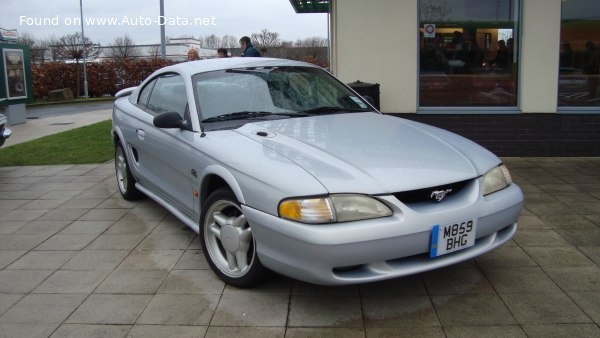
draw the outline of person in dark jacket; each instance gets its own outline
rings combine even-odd
[[[243,51],[241,55],[243,57],[261,57],[261,55],[259,51],[253,46],[249,37],[248,36],[244,36],[239,40],[240,46],[241,47]]]

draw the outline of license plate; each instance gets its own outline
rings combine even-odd
[[[476,230],[476,220],[465,220],[442,225],[435,225],[432,230],[430,257],[436,257],[467,248],[473,246],[475,242]]]

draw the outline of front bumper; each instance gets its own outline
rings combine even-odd
[[[522,208],[523,198],[521,190],[514,184],[503,190],[485,197],[480,196],[478,184],[474,182],[470,188],[440,204],[406,206],[392,196],[379,197],[395,211],[392,217],[353,222],[322,225],[310,225],[286,220],[243,205],[243,211],[252,227],[257,243],[257,251],[263,265],[279,273],[307,282],[325,285],[336,285],[372,282],[414,274],[462,262],[492,250],[510,241],[516,232],[518,218]],[[429,258],[432,225],[467,219],[477,219],[477,228],[475,246],[435,258]]]

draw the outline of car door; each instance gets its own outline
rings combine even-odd
[[[148,115],[136,131],[136,147],[139,169],[143,178],[142,184],[175,206],[189,215],[193,215],[193,200],[190,160],[189,156],[192,152],[193,132],[177,128],[163,129],[155,127],[153,123],[154,117],[165,112],[176,112],[181,115],[184,120],[189,120],[188,100],[183,79],[179,74],[169,73],[158,77],[149,95],[147,103],[143,109]],[[145,93],[141,91],[140,98]]]

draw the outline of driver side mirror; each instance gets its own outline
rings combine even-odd
[[[154,126],[160,128],[177,128],[190,131],[191,129],[188,123],[178,113],[174,112],[166,112],[158,115],[154,117],[153,122]]]

